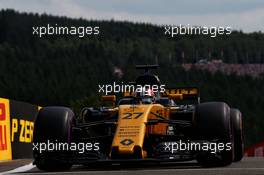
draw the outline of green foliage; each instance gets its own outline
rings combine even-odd
[[[162,82],[168,86],[197,86],[201,88],[202,101],[226,101],[230,106],[238,108],[242,111],[244,119],[246,144],[250,145],[264,139],[263,107],[264,103],[263,93],[264,87],[264,75],[257,79],[248,76],[242,77],[234,75],[227,76],[220,73],[211,74],[207,72],[193,69],[186,71],[177,65],[183,62],[193,63],[201,59],[221,59],[227,63],[264,63],[264,35],[260,33],[254,33],[246,34],[236,31],[229,36],[221,36],[213,39],[207,36],[179,36],[172,38],[165,37],[163,27],[146,24],[137,24],[126,22],[104,21],[89,21],[81,19],[71,19],[63,17],[56,17],[45,15],[18,13],[12,10],[1,10],[0,16],[0,96],[13,99],[30,102],[44,106],[49,105],[62,105],[71,106],[77,111],[84,106],[100,105],[98,90],[98,84],[106,84],[115,81],[132,82],[137,75],[137,71],[133,68],[137,64],[153,64],[158,60],[160,68],[157,72]],[[45,36],[41,38],[32,35],[32,26],[44,26],[48,24],[55,24],[63,26],[100,26],[100,35],[81,38],[70,36]],[[121,79],[112,73],[115,67],[122,68],[124,75]],[[185,56],[183,61],[182,55],[183,51]],[[209,51],[212,56],[209,58]]]

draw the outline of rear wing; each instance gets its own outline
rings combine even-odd
[[[160,66],[156,65],[136,65],[136,69],[144,69],[144,74],[147,75],[148,75],[150,71],[148,70],[152,69],[156,69]]]
[[[196,87],[178,87],[176,88],[167,88],[164,90],[166,91],[161,94],[164,97],[168,97],[170,95],[182,95],[183,98],[181,99],[185,100],[189,100],[196,101],[196,103],[200,103],[200,93],[198,88]]]

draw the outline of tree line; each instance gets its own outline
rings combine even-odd
[[[21,13],[9,9],[0,11],[0,96],[17,100],[25,101],[43,106],[52,105],[61,105],[72,106],[77,112],[82,106],[100,105],[98,90],[98,84],[106,84],[114,81],[121,82],[133,81],[139,73],[135,68],[135,64],[148,64],[159,63],[160,69],[156,72],[160,77],[161,81],[168,86],[197,86],[201,88],[201,101],[225,101],[231,106],[241,109],[244,118],[246,145],[250,145],[264,139],[264,131],[263,112],[264,100],[262,96],[264,88],[264,76],[262,75],[257,78],[247,76],[225,75],[218,72],[214,74],[204,71],[193,69],[186,71],[179,65],[183,63],[194,63],[201,59],[221,59],[226,63],[238,63],[242,64],[255,63],[264,63],[264,34],[260,32],[250,33],[244,33],[240,31],[233,31],[231,35],[212,38],[208,36],[177,36],[171,39],[165,36],[162,26],[140,23],[109,21],[103,21],[79,19],[73,19],[65,17],[57,17],[45,14]],[[43,26],[49,24],[55,24],[65,26],[100,26],[100,35],[80,38],[73,36],[47,36],[40,38],[32,34],[32,26]],[[118,76],[113,72],[117,67],[123,71],[123,76]],[[182,56],[184,51],[184,61]]]

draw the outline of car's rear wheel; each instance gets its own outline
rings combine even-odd
[[[234,155],[233,148],[232,126],[230,116],[230,110],[229,106],[225,103],[221,102],[208,102],[206,103],[202,103],[197,105],[195,110],[194,121],[195,130],[197,137],[201,139],[206,141],[210,141],[217,140],[217,143],[225,144],[225,149],[219,150],[215,153],[212,153],[212,151],[205,151],[201,150],[197,155],[197,161],[203,166],[226,166],[232,163]]]
[[[238,162],[239,161],[243,158],[244,152],[244,145],[242,123],[242,117],[241,112],[237,109],[231,109],[231,118],[233,126],[234,144],[234,162]]]
[[[45,107],[40,110],[36,118],[34,128],[34,135],[33,139],[34,145],[40,146],[40,144],[55,143],[70,143],[72,138],[71,137],[72,127],[75,120],[74,115],[71,109],[64,107]],[[33,156],[35,160],[34,162],[39,170],[52,171],[57,171],[70,169],[72,165],[68,163],[63,162],[58,159],[54,159],[53,155],[59,157],[61,151],[56,150],[42,151],[41,153],[39,149],[37,150],[33,150]]]

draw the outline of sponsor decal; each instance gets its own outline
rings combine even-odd
[[[9,104],[9,100],[1,98],[0,99],[0,160],[8,160],[12,159],[12,155],[10,137],[10,121]]]
[[[7,143],[6,128],[6,124],[0,124],[0,150],[7,150]],[[0,103],[0,121],[6,121],[6,114],[5,105],[4,103]]]
[[[32,156],[32,143],[33,139],[34,123],[35,118],[40,107],[28,103],[16,101],[14,100],[10,100],[10,124],[11,130],[10,134],[12,146],[12,151],[13,159],[22,158],[31,158]]]
[[[132,145],[130,144],[135,143],[130,139],[125,139],[120,142],[120,143],[125,146]]]
[[[34,122],[32,121],[20,119],[21,120],[14,118],[12,120],[12,132],[11,139],[13,143],[15,135],[19,135],[19,142],[31,143],[33,140],[33,134]]]

